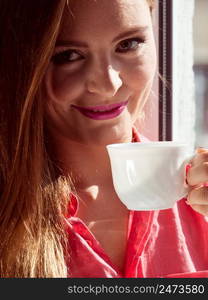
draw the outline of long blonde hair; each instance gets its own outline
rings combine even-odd
[[[50,59],[60,27],[65,6],[68,5],[68,0],[37,0],[33,1],[23,0],[0,0],[0,277],[31,277],[44,278],[51,277],[60,278],[67,277],[68,271],[67,267],[69,259],[68,239],[65,229],[64,217],[67,211],[67,204],[69,200],[70,188],[69,179],[58,175],[57,168],[51,157],[47,141],[44,117],[44,103],[41,90],[41,83]]]

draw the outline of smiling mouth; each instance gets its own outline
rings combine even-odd
[[[119,103],[115,103],[106,105],[94,106],[82,107],[74,105],[71,105],[73,108],[77,110],[81,113],[86,117],[96,120],[105,120],[114,118],[121,114],[127,105],[128,104],[128,100]]]
[[[72,104],[72,108],[73,107],[77,109],[80,109],[88,111],[100,112],[109,111],[124,105],[127,105],[128,101],[122,101],[124,102],[109,104],[97,106],[91,106],[85,107],[77,106]]]

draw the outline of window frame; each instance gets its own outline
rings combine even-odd
[[[160,141],[171,141],[172,139],[172,97],[172,84],[173,86],[172,77],[172,56],[173,24],[173,18],[172,14],[173,10],[173,5],[172,0],[158,0],[159,18],[159,30],[158,34],[159,46],[159,74],[160,78],[158,83],[159,85],[159,129],[158,127],[159,132],[158,136]]]

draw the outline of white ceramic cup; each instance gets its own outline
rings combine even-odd
[[[179,200],[187,195],[188,189],[185,183],[185,167],[193,156],[193,151],[189,145],[176,142],[165,142],[144,142],[112,144],[106,146],[109,155],[111,166],[114,187],[117,194],[120,199],[127,208],[131,210],[158,210],[172,208],[177,200]]]

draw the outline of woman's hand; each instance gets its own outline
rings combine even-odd
[[[208,216],[208,149],[200,148],[197,149],[197,153],[195,156],[191,161],[191,166],[188,171],[186,180],[190,188],[187,198],[187,204],[188,204],[196,211],[200,213],[205,216]]]

